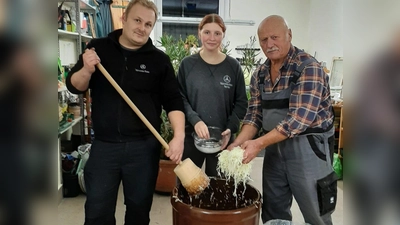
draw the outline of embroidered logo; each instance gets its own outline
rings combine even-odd
[[[229,75],[224,75],[223,80],[225,82],[220,82],[220,85],[224,86],[224,88],[226,88],[230,89],[230,87],[234,86],[230,83],[231,81],[231,79]]]
[[[144,64],[140,64],[139,68],[140,66],[140,69],[135,69],[136,72],[146,73],[150,73],[150,72],[146,70],[146,65]]]
[[[228,75],[225,75],[223,78],[224,82],[226,83],[230,83],[231,79]]]

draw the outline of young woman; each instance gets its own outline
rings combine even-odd
[[[201,138],[206,139],[210,137],[208,126],[213,126],[222,129],[223,143],[221,150],[225,148],[232,139],[234,134],[239,130],[240,122],[246,113],[247,105],[247,100],[243,73],[239,63],[237,60],[221,52],[221,44],[225,34],[226,28],[221,17],[216,14],[210,14],[205,16],[199,24],[198,35],[202,45],[201,50],[196,54],[186,57],[182,62],[178,71],[178,81],[180,86],[180,90],[184,100],[186,120],[186,130],[184,151],[182,159],[190,158],[200,168],[206,159],[206,169],[205,171],[208,176],[216,176],[217,156],[218,153],[208,154],[201,152],[195,147],[192,133],[194,132]]]

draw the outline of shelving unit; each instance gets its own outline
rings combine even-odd
[[[58,135],[60,136],[61,135],[71,128],[83,119],[83,118],[84,117],[80,116],[78,117],[71,122],[68,122],[64,124],[59,127]]]
[[[63,3],[66,5],[72,7],[76,7],[76,4],[78,4],[80,10],[78,11],[87,11],[92,12],[96,10],[97,9],[93,6],[82,0],[77,1],[75,0],[67,0]]]
[[[82,52],[82,43],[90,41],[93,37],[86,34],[82,34],[81,30],[80,21],[81,21],[80,14],[81,12],[85,12],[93,15],[93,24],[95,24],[95,19],[96,7],[89,5],[85,0],[65,0],[62,7],[63,9],[75,11],[75,17],[70,19],[75,20],[76,26],[75,25],[76,31],[74,32],[58,29],[58,37],[59,41],[58,56],[60,57],[62,66],[67,66],[76,63],[78,57]],[[73,128],[78,124],[80,125],[80,129],[81,143],[85,143],[85,131],[84,104],[83,99],[84,97],[82,93],[79,97],[80,110],[81,114],[80,116],[75,118],[72,122],[68,122],[63,124],[59,126],[58,133],[58,193],[59,203],[63,197],[63,187],[61,163],[61,136],[68,131]],[[58,94],[61,94],[63,92],[68,91],[66,87],[62,85],[62,87],[58,89]],[[58,1],[58,5],[60,5],[62,1]]]
[[[79,34],[80,33],[67,31],[59,29],[58,30],[58,36],[63,38],[72,39],[78,38]]]
[[[63,87],[58,88],[58,92],[60,92],[67,91],[67,90],[66,86],[61,86]]]

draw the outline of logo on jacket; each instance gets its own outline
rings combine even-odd
[[[227,75],[226,74],[223,78],[224,82],[226,83],[230,83],[231,82],[231,78]]]
[[[220,85],[224,86],[224,88],[226,88],[230,89],[230,87],[234,86],[230,83],[231,81],[231,79],[229,75],[225,75],[223,78],[223,81],[225,82],[220,82]]]
[[[140,69],[135,69],[136,72],[146,73],[150,73],[150,72],[146,70],[146,65],[144,64],[140,64],[139,68],[140,66]]]

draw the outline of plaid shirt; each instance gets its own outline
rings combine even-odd
[[[289,112],[285,119],[276,126],[277,131],[290,138],[300,134],[308,128],[315,128],[317,127],[325,129],[333,122],[333,117],[328,76],[318,62],[313,62],[305,67],[296,83],[289,100]],[[252,76],[250,86],[251,99],[249,100],[247,112],[243,122],[245,124],[251,124],[261,129],[263,116],[261,102],[261,94],[259,88],[259,71],[265,71],[264,90],[267,93],[278,92],[287,88],[290,86],[289,80],[296,68],[295,64],[299,65],[305,60],[312,57],[310,55],[300,50],[292,45],[289,51],[287,58],[280,69],[280,74],[277,78],[274,85],[271,81],[270,72],[270,60],[268,59],[260,66],[256,70]]]

